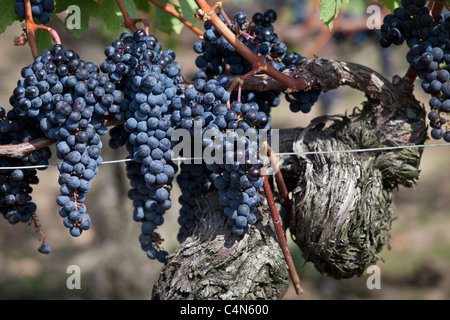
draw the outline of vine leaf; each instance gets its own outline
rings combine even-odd
[[[379,2],[383,3],[387,9],[390,9],[392,11],[398,7],[402,6],[401,5],[401,0],[379,0]]]
[[[150,4],[148,0],[134,0],[135,4],[138,9],[144,12],[150,12],[151,8]]]
[[[350,1],[348,0],[321,0],[319,8],[319,18],[323,20],[330,30],[332,29],[334,20],[335,20],[339,13],[341,7],[343,3]]]
[[[6,1],[2,1],[2,3],[0,6],[0,34],[4,32],[8,26],[12,24],[17,20],[21,20],[24,18],[21,18],[15,14],[14,8],[15,4],[15,1]]]
[[[179,34],[184,27],[183,23],[172,15],[168,13],[161,10],[156,10],[154,19],[155,23],[155,27],[160,31],[169,34]],[[176,10],[180,12],[180,6],[167,0],[161,0],[160,2],[165,5],[170,3],[174,6]]]
[[[45,49],[51,49],[53,45],[53,40],[49,33],[50,32],[44,31],[46,30],[38,29],[40,30],[36,30],[35,33],[36,41],[39,53],[43,53],[41,52]]]
[[[183,17],[193,24],[197,24],[197,20],[194,18],[194,14],[195,14],[198,7],[197,6],[194,0],[179,0],[179,2],[181,10]]]
[[[68,32],[73,34],[77,38],[79,38],[88,30],[90,18],[97,15],[99,10],[99,5],[91,0],[81,0],[77,1],[69,0],[57,0],[55,8],[55,13],[59,13],[68,10],[70,6],[75,5],[81,9],[78,11],[69,11],[67,16],[64,22],[65,27]],[[74,28],[68,28],[68,21],[75,21],[79,18],[79,26],[75,26]],[[74,16],[75,14],[79,14],[79,17]]]
[[[100,8],[99,15],[99,20],[103,22],[109,31],[117,34],[126,30],[122,26],[123,21],[123,16],[116,1],[103,1],[98,3]],[[124,0],[123,3],[127,11],[131,18],[138,18],[136,7],[132,0]]]

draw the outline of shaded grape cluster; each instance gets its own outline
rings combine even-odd
[[[207,135],[213,135],[213,141],[203,139],[205,146],[210,148],[219,147],[222,152],[222,161],[209,162],[206,158],[206,167],[216,174],[213,182],[219,194],[219,201],[224,208],[224,212],[227,217],[227,221],[235,234],[242,235],[248,232],[248,226],[256,223],[259,212],[260,198],[258,193],[263,185],[263,179],[261,175],[262,162],[260,156],[261,143],[260,138],[266,141],[270,135],[270,129],[269,118],[265,112],[259,111],[259,107],[255,102],[245,103],[233,101],[229,110],[213,110],[217,120],[208,129]]]
[[[35,213],[37,206],[32,200],[31,194],[33,190],[32,185],[38,184],[37,169],[21,168],[28,166],[43,166],[41,170],[45,169],[51,154],[50,147],[32,152],[20,159],[5,157],[0,157],[0,167],[5,168],[0,170],[0,212],[12,225],[21,222],[29,222],[33,213]],[[6,112],[4,108],[0,107],[0,145],[18,144],[30,141],[39,138],[43,136],[35,119],[26,119],[20,118],[12,111]]]
[[[279,41],[278,35],[274,31],[273,23],[277,20],[277,13],[271,8],[262,13],[257,11],[249,20],[245,12],[237,12],[230,23],[227,23],[223,17],[219,15],[226,24],[246,46],[256,54],[262,56],[264,60],[276,69],[282,71],[306,59],[297,53],[289,52],[286,44]],[[228,75],[235,76],[244,75],[252,70],[252,65],[236,51],[236,50],[208,21],[204,23],[205,31],[202,41],[197,41],[193,46],[194,51],[200,55],[195,59],[196,66],[200,69],[194,74],[194,79],[217,79],[221,85],[227,88],[231,83]],[[255,102],[260,106],[260,110],[270,115],[271,108],[279,105],[281,101],[280,96],[283,90],[274,90],[256,93],[253,91],[243,90],[240,96],[240,101],[244,103]],[[289,103],[295,105],[290,109],[295,112],[301,111],[308,112],[317,100],[321,90],[299,91],[289,96]],[[236,90],[232,96],[233,100],[238,100]]]
[[[37,19],[39,23],[44,24],[49,23],[50,19],[50,14],[54,12],[55,6],[54,0],[30,0],[31,6],[32,16]],[[25,17],[25,6],[23,0],[17,0],[15,5],[14,10],[17,15],[21,17]]]
[[[212,172],[208,169],[204,163],[200,164],[195,164],[181,163],[179,173],[177,177],[177,182],[181,190],[181,194],[179,198],[179,202],[181,206],[178,219],[178,222],[180,226],[177,238],[180,243],[184,241],[196,225],[197,221],[196,211],[198,210],[197,200],[202,198],[209,192],[214,190]]]
[[[384,19],[381,29],[380,44],[385,48],[392,44],[399,45],[406,42],[409,50],[406,57],[411,69],[422,81],[421,86],[426,93],[431,95],[429,102],[431,110],[428,114],[429,123],[432,128],[431,133],[432,138],[438,140],[443,138],[446,142],[450,142],[450,132],[447,115],[450,111],[450,71],[449,67],[450,59],[450,13],[440,14],[433,17],[424,0],[401,0],[402,6],[394,10],[393,14],[389,14]]]
[[[233,233],[243,236],[248,230],[248,225],[255,224],[258,216],[259,197],[258,193],[262,185],[262,181],[260,169],[262,164],[259,156],[260,144],[260,130],[264,130],[265,140],[270,134],[269,116],[264,112],[260,110],[256,102],[246,103],[230,100],[230,96],[218,79],[197,79],[184,92],[184,96],[178,97],[172,101],[172,121],[178,128],[187,130],[192,137],[191,142],[201,141],[202,145],[201,163],[195,162],[197,154],[181,154],[182,157],[194,157],[194,163],[186,165],[182,168],[193,172],[179,174],[178,182],[184,193],[188,187],[194,187],[195,192],[188,192],[189,200],[184,194],[179,198],[182,205],[179,221],[181,226],[179,238],[181,238],[195,226],[194,222],[196,218],[193,213],[187,213],[187,209],[195,209],[195,200],[200,198],[214,187],[219,194],[220,202],[224,207],[224,212]],[[194,150],[196,146],[192,145],[187,149]],[[236,212],[240,205],[240,213]]]

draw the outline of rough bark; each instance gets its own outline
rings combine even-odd
[[[388,245],[391,223],[393,219],[392,192],[399,186],[411,187],[418,180],[421,149],[401,149],[393,151],[346,153],[323,153],[333,150],[343,150],[417,144],[423,144],[426,138],[425,112],[423,106],[413,97],[411,89],[397,77],[390,82],[369,68],[354,64],[322,59],[300,64],[288,72],[293,76],[299,75],[322,87],[325,91],[347,85],[366,93],[367,101],[350,115],[323,117],[313,120],[308,127],[280,131],[280,152],[320,151],[315,155],[307,154],[286,155],[280,158],[280,166],[292,197],[294,217],[290,223],[285,223],[307,261],[313,262],[319,271],[337,279],[360,275],[365,268],[379,259],[378,252]],[[204,199],[199,200],[198,225],[191,237],[187,238],[169,258],[153,290],[153,299],[279,299],[285,294],[288,283],[286,267],[268,216],[268,211],[263,207],[263,219],[240,240],[230,233],[215,194],[211,193]],[[275,88],[276,84],[266,77],[264,88]],[[246,85],[252,85],[250,80]]]
[[[185,299],[190,300],[197,299],[244,300],[267,299],[279,299],[283,297],[288,287],[288,274],[281,250],[277,242],[270,220],[267,216],[261,217],[255,226],[242,238],[233,234],[226,222],[226,218],[215,194],[211,193],[207,198],[199,200],[198,221],[197,226],[191,236],[187,238],[169,258],[158,280],[153,289],[152,298],[159,300]]]

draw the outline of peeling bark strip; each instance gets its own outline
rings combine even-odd
[[[283,173],[288,190],[292,197],[294,216],[289,226],[292,236],[307,261],[311,261],[320,272],[335,278],[346,278],[360,275],[368,265],[376,263],[380,258],[378,253],[388,245],[393,214],[393,191],[399,186],[412,187],[418,179],[422,149],[416,148],[388,152],[340,153],[302,156],[284,156],[280,158],[279,166]],[[285,294],[288,283],[287,267],[276,239],[266,206],[262,208],[263,218],[240,240],[231,233],[216,195],[212,192],[199,202],[198,225],[192,235],[185,240],[170,257],[153,289],[153,299],[280,299]],[[350,115],[327,116],[314,119],[306,129],[297,128],[280,131],[280,152],[323,151],[423,144],[427,137],[424,107],[413,97],[411,88],[397,77],[390,82],[368,68],[355,64],[322,59],[316,59],[309,63],[298,64],[296,70],[290,70],[292,75],[298,74],[328,90],[347,85],[365,93],[368,100]],[[283,88],[268,78],[258,75],[244,81],[247,89],[263,78],[265,90]],[[261,199],[266,202],[263,193]]]

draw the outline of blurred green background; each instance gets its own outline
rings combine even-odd
[[[86,202],[94,226],[78,238],[71,237],[62,223],[55,200],[59,192],[57,167],[53,167],[39,172],[40,184],[34,188],[33,199],[37,204],[39,221],[53,251],[47,256],[38,253],[39,237],[32,226],[26,224],[12,225],[0,217],[0,299],[150,299],[152,287],[162,267],[160,263],[149,260],[139,246],[140,225],[132,220],[132,205],[126,196],[129,185],[125,175],[125,164],[102,165],[94,180]],[[298,248],[291,244],[291,251],[304,288],[304,295],[296,296],[291,285],[284,299],[449,299],[450,293],[450,147],[424,149],[421,167],[421,176],[414,189],[400,188],[395,196],[396,218],[393,224],[390,248],[385,248],[380,254],[384,261],[378,263],[381,274],[381,289],[367,289],[368,275],[346,280],[334,280],[319,274],[311,263],[305,263]],[[381,52],[375,37],[368,37],[365,28],[330,37],[320,28],[313,32],[303,24],[294,22],[303,11],[296,9],[294,1],[225,1],[225,10],[231,16],[240,9],[249,15],[267,8],[276,8],[279,14],[275,27],[280,39],[288,44],[290,49],[305,54],[359,63],[372,68],[390,79],[395,74],[404,75],[407,69],[404,46]],[[341,114],[361,104],[365,96],[360,92],[344,87],[318,102],[309,114],[292,114],[284,101],[273,112],[272,127],[277,128],[304,127],[315,117],[324,114]],[[0,36],[0,105],[9,109],[8,99],[20,76],[20,69],[32,61],[29,46],[13,47],[13,38],[21,34],[21,27],[18,21]],[[76,50],[82,59],[100,64],[104,60],[103,49],[120,34],[113,35],[105,31],[101,22],[92,19],[91,30],[79,39],[67,34],[59,25],[55,25],[65,48]],[[171,36],[155,31],[165,48],[172,48],[177,54],[177,60],[182,66],[185,77],[189,79],[195,70],[193,44],[198,38],[188,29],[179,34]],[[165,216],[165,223],[161,229],[165,249],[171,252],[177,247],[176,235],[178,230],[177,218],[179,190],[175,184],[172,193],[173,207]],[[69,290],[66,285],[69,265],[79,265],[81,272],[81,290]],[[102,154],[105,160],[125,159],[125,150],[113,151],[108,148],[106,134]],[[427,107],[428,99],[416,81],[415,96]],[[351,13],[363,19],[366,6],[362,5]],[[305,11],[312,21],[318,21],[318,15],[309,11]],[[320,43],[318,34],[326,40]],[[58,163],[54,156],[50,163]]]

